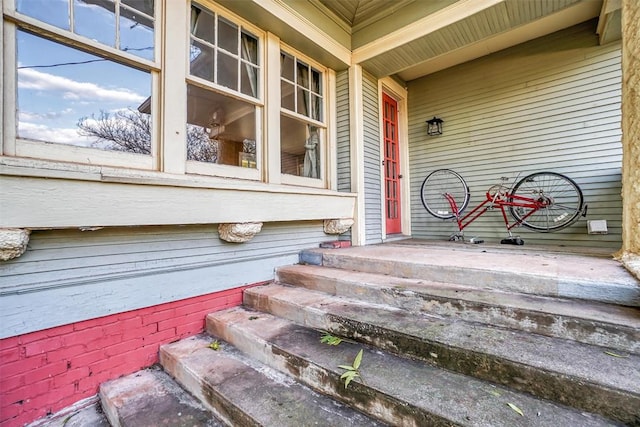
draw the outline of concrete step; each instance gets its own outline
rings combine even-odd
[[[218,350],[210,348],[213,338],[204,334],[160,347],[160,358],[162,366],[187,390],[228,425],[235,426],[276,426],[280,427],[319,426],[382,426],[376,421],[367,417],[352,409],[314,391],[291,378],[257,361],[249,359],[228,343],[220,342]],[[245,342],[244,345],[249,347],[261,344],[254,342]]]
[[[314,323],[311,328],[265,313],[239,307],[210,314],[207,318],[207,331],[232,344],[249,356],[293,377],[324,394],[330,396],[393,426],[535,426],[583,426],[620,425],[597,415],[573,409],[481,380],[445,370],[421,361],[398,356],[364,344],[345,341],[334,347],[320,342],[321,332],[313,328],[321,327],[328,329],[333,322]],[[346,387],[340,377],[344,371],[338,365],[351,365],[361,348],[363,352],[362,362],[358,370],[360,375]],[[324,316],[314,311],[323,311],[319,304],[299,315],[320,319]],[[521,415],[509,404],[522,411]],[[330,304],[331,297],[325,301]]]
[[[504,385],[536,396],[569,405],[582,410],[598,413],[624,423],[640,422],[640,356],[633,354],[621,354],[617,357],[606,352],[602,348],[571,341],[462,321],[424,313],[411,313],[388,305],[374,304],[296,287],[272,284],[249,289],[245,293],[245,305],[287,319],[304,326],[353,339],[402,355],[421,359],[433,365]]]
[[[601,346],[614,351],[640,353],[640,309],[590,301],[541,296],[429,281],[421,279],[396,278],[391,276],[308,265],[293,265],[279,268],[276,272],[276,280],[282,283],[379,304],[386,304],[414,312],[423,312],[504,327]]]
[[[480,245],[464,245],[434,246],[399,244],[386,244],[338,249],[314,249],[302,251],[300,255],[301,263],[410,278],[532,294],[585,299],[636,307],[640,306],[640,286],[637,280],[618,262],[610,258],[585,254],[575,254],[514,249],[498,250]]]
[[[100,387],[100,397],[103,410],[109,422],[112,427],[155,427],[159,426],[188,427],[198,426],[205,427],[221,427],[225,425],[221,422],[199,402],[181,388],[164,372],[158,369],[147,369],[121,378],[104,383]]]

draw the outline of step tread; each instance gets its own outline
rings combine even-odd
[[[497,305],[517,309],[524,309],[537,312],[555,314],[629,328],[636,329],[640,334],[640,309],[592,301],[561,298],[512,292],[417,279],[394,277],[379,274],[356,271],[347,271],[334,268],[304,265],[281,266],[277,271],[278,277],[294,278],[296,283],[284,280],[284,284],[298,285],[312,278],[323,278],[336,281],[332,287],[325,286],[322,290],[340,296],[360,296],[349,292],[349,288],[342,286],[335,286],[336,283],[346,283],[378,289],[391,289],[398,293],[407,293],[407,297],[414,293],[428,295],[445,299],[470,301],[490,305]],[[360,295],[367,291],[359,291]],[[396,296],[391,293],[390,298]]]
[[[609,258],[570,254],[535,252],[485,250],[481,248],[453,245],[445,247],[422,245],[401,245],[386,244],[336,249],[311,249],[300,252],[300,262],[304,263],[348,270],[364,271],[401,277],[424,279],[446,283],[453,283],[533,294],[585,299],[636,307],[640,306],[640,282],[617,261]]]
[[[596,415],[584,413],[477,379],[434,367],[419,361],[401,357],[364,345],[345,341],[336,347],[320,343],[321,332],[269,314],[240,307],[210,314],[207,319],[209,333],[217,332],[226,340],[238,342],[241,347],[253,357],[272,360],[268,362],[289,373],[313,379],[321,376],[325,380],[319,385],[325,393],[334,393],[351,404],[368,406],[368,399],[375,399],[374,395],[392,399],[396,402],[388,409],[391,413],[385,415],[394,418],[402,415],[392,411],[408,411],[413,414],[416,409],[434,416],[427,425],[449,425],[441,421],[472,426],[529,426],[533,423],[538,426],[579,425],[583,426],[615,424]],[[363,381],[356,379],[350,384],[348,390],[342,390],[343,384],[338,382],[337,389],[331,389],[329,377],[338,378],[343,371],[337,366],[343,364],[350,365],[360,349],[365,349],[360,370]],[[508,407],[508,403],[514,404],[524,412],[524,418]],[[373,404],[383,417],[386,412]],[[314,366],[325,374],[320,374],[312,370]]]
[[[560,277],[579,280],[611,283],[637,286],[638,282],[620,263],[612,259],[598,256],[537,252],[501,251],[499,264],[495,260],[496,251],[487,251],[480,247],[468,247],[460,248],[453,245],[447,247],[395,245],[387,244],[354,247],[343,249],[313,249],[309,251],[333,258],[350,257],[386,262],[401,262],[413,264],[430,265],[451,268],[472,268],[478,270],[509,272],[544,277]]]
[[[325,320],[316,320],[320,314],[326,317],[354,320],[381,330],[392,330],[417,339],[438,343],[451,348],[459,348],[470,352],[481,353],[557,375],[572,377],[612,389],[623,390],[640,396],[640,355],[625,354],[620,358],[609,355],[601,348],[571,341],[446,318],[414,313],[408,316],[405,310],[383,305],[369,303],[286,285],[271,284],[246,290],[249,294],[262,296],[263,300],[268,299],[284,301],[296,309],[305,312],[313,311],[314,315],[306,317],[307,321],[321,322]],[[310,327],[323,328],[327,324],[306,324]]]
[[[134,427],[154,427],[162,425],[177,427],[190,427],[194,426],[209,427],[221,427],[226,426],[194,398],[181,388],[163,371],[156,369],[146,369],[121,378],[104,383],[100,387],[100,395],[103,407],[111,426]]]
[[[213,337],[203,334],[160,347],[162,365],[186,388],[231,425],[307,426],[316,425],[347,426],[380,426],[383,425],[350,408],[319,394],[279,372],[254,360],[249,359],[231,345],[220,341],[219,350],[215,351],[209,347]],[[221,399],[227,403],[222,404],[218,403]]]

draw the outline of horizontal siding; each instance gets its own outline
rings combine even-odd
[[[364,108],[363,115],[364,137],[364,169],[365,213],[366,223],[365,227],[366,239],[366,244],[376,244],[382,242],[382,219],[381,180],[380,176],[381,170],[379,118],[378,91],[377,79],[367,73],[363,73],[363,102]]]
[[[621,62],[619,42],[598,47],[594,20],[409,83],[409,133],[412,185],[412,233],[414,237],[444,239],[457,229],[454,223],[433,218],[424,209],[420,200],[420,185],[429,172],[441,168],[450,168],[461,174],[468,183],[472,194],[470,208],[484,200],[484,192],[502,176],[512,177],[510,181],[536,171],[552,171],[564,174],[575,180],[582,190],[589,208],[587,219],[606,219],[609,227],[609,235],[588,235],[584,218],[565,230],[554,233],[536,233],[523,228],[513,230],[529,243],[592,246],[618,248],[621,241],[621,100]],[[466,237],[479,236],[488,241],[497,241],[507,235],[500,215],[498,211],[487,213],[465,230]],[[444,119],[443,136],[426,137],[424,121],[435,115]]]
[[[348,71],[337,72],[336,79],[336,112],[337,116],[336,120],[337,136],[337,169],[338,181],[337,183],[338,191],[351,192],[351,175],[350,152],[350,125],[349,110],[350,106],[349,101],[349,80]]]
[[[322,221],[291,223],[266,223],[262,231],[249,242],[241,244],[228,243],[219,239],[216,226],[114,228],[83,232],[77,230],[33,231],[26,254],[0,266],[0,306],[2,306],[0,338],[164,303],[230,289],[240,286],[273,279],[273,271],[276,266],[297,263],[299,250],[316,246],[329,237],[323,232]]]

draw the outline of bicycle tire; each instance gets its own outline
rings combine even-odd
[[[549,205],[528,216],[532,209],[514,206],[509,207],[511,215],[525,227],[540,232],[551,232],[566,228],[576,222],[582,213],[584,200],[582,192],[578,185],[570,178],[556,172],[538,172],[529,175],[518,181],[511,192],[511,195],[526,197],[532,197],[538,199],[543,198]],[[511,197],[510,201],[515,200]]]
[[[442,219],[448,219],[455,218],[456,214],[452,210],[448,200],[445,196],[445,193],[450,194],[458,204],[458,215],[467,207],[470,197],[469,189],[463,178],[457,173],[449,169],[439,169],[430,173],[423,182],[421,188],[421,200],[424,207],[432,216]]]

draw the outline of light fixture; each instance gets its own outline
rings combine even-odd
[[[432,119],[426,121],[427,125],[427,135],[431,136],[440,135],[442,134],[442,128],[443,120],[434,116]]]

